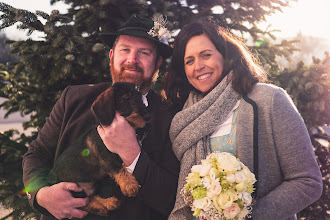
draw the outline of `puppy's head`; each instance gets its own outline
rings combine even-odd
[[[131,83],[123,82],[117,82],[105,91],[99,95],[92,105],[92,110],[98,122],[102,125],[109,126],[113,120],[115,116],[115,112],[117,111],[135,128],[140,128],[144,127],[146,123],[150,120],[150,115],[147,110],[142,100],[141,94],[135,89],[135,85]]]

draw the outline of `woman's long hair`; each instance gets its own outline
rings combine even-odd
[[[184,60],[186,46],[189,40],[193,37],[205,34],[211,41],[224,58],[224,66],[221,78],[225,77],[233,69],[233,76],[231,79],[234,89],[239,93],[244,95],[250,92],[254,84],[261,81],[266,80],[266,73],[254,57],[249,51],[247,47],[236,37],[224,29],[210,22],[194,22],[183,27],[183,28],[175,39],[172,58],[168,72],[165,77],[165,96],[174,109],[177,111],[181,110],[188,96],[190,91],[194,89],[189,83],[185,73]]]

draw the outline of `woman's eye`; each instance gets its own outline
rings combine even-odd
[[[193,63],[193,60],[191,59],[187,60],[186,60],[185,64],[188,65],[189,65]]]
[[[210,54],[203,54],[203,55],[204,58],[208,58],[212,55]]]

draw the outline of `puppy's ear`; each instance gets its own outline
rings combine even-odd
[[[115,116],[115,114],[114,91],[112,87],[111,87],[99,95],[92,105],[91,109],[98,123],[107,126],[111,124]]]

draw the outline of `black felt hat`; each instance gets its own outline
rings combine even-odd
[[[167,58],[171,56],[172,52],[172,48],[168,44],[167,39],[162,39],[162,37],[158,35],[158,31],[153,20],[149,18],[143,18],[135,14],[132,14],[125,23],[123,23],[117,31],[108,33],[101,33],[100,38],[104,43],[111,47],[112,47],[115,40],[119,35],[129,35],[133,36],[142,37],[153,41],[157,44],[160,53],[163,58]]]

